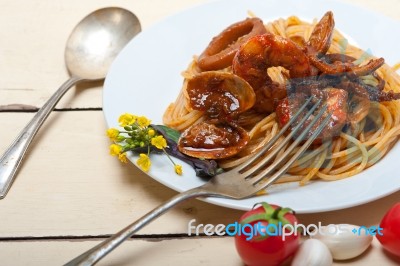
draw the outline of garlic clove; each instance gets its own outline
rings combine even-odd
[[[317,239],[321,241],[328,247],[332,254],[334,260],[344,260],[353,258],[358,256],[364,252],[370,245],[373,239],[373,237],[369,232],[367,228],[349,224],[331,224],[327,226],[321,226],[317,232],[311,236],[313,239]]]
[[[316,239],[306,239],[300,246],[297,252],[295,254],[291,266],[332,266],[333,260],[331,253],[326,245],[322,242]]]

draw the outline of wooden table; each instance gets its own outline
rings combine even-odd
[[[82,84],[73,89],[63,98],[42,128],[28,152],[27,156],[7,197],[0,201],[0,265],[61,265],[125,226],[176,193],[144,175],[131,164],[123,165],[108,155],[109,141],[105,135],[106,127],[101,109],[102,82],[91,84]],[[151,0],[147,1],[99,0],[17,0],[0,2],[0,126],[0,154],[4,151],[17,134],[45,101],[68,76],[63,60],[64,46],[70,31],[79,20],[95,9],[107,6],[120,6],[134,11],[141,21],[144,30],[154,23],[171,14],[206,1],[200,0]],[[236,221],[243,212],[212,205],[196,200],[191,200],[180,205],[142,230],[135,238],[126,242],[99,264],[106,265],[242,265],[230,237],[188,237],[187,232],[188,222],[196,218],[196,223],[225,224]],[[347,223],[363,225],[376,225],[386,210],[400,199],[400,191],[377,201],[357,207],[325,213],[298,215],[301,223]],[[334,264],[371,265],[395,265],[400,262],[384,254],[378,242],[374,241],[372,247],[360,258]],[[396,0],[377,1],[371,0],[347,0],[399,20],[400,1]]]

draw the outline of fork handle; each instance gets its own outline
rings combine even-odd
[[[132,236],[136,232],[149,223],[154,220],[179,203],[185,200],[201,196],[210,196],[215,194],[210,192],[209,192],[200,187],[198,187],[186,191],[179,194],[171,198],[171,199],[160,205],[120,231],[106,240],[67,263],[65,266],[78,266],[76,265],[84,266],[93,265],[96,263],[113,250],[118,246],[124,241]]]

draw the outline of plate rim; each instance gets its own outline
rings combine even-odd
[[[326,207],[318,207],[306,209],[301,209],[295,210],[299,213],[311,213],[331,211],[335,210],[348,208],[364,204],[373,201],[391,194],[399,190],[400,190],[400,186],[398,187],[393,186],[391,189],[386,189],[384,193],[379,194],[343,204],[337,205],[333,205]],[[168,16],[152,25],[137,36],[141,39],[145,37],[140,37],[152,31],[167,21],[174,19],[184,13],[196,12],[196,9],[209,7],[223,2],[236,3],[240,0],[227,1],[229,0],[216,0],[198,4],[192,7],[187,8],[182,11],[176,13]],[[103,98],[103,112],[107,126],[110,127],[115,126],[116,122],[110,121],[106,113],[108,109],[106,102],[107,89],[110,85],[109,84],[115,67],[118,63],[121,56],[123,56],[131,43],[136,43],[135,38],[124,48],[113,63],[107,76],[104,83]],[[356,5],[334,0],[328,0],[329,4],[339,5],[342,7],[349,7],[361,10],[362,12],[382,18],[396,23],[400,25],[399,21],[397,21],[378,13]],[[217,198],[205,198],[201,200],[214,204],[225,207],[243,210],[247,210],[252,207],[250,206],[243,207],[242,205],[236,205],[229,202],[233,200]],[[152,176],[152,174],[144,173],[162,184],[179,192],[185,191],[176,186],[172,185],[165,180],[156,175]],[[130,154],[128,157],[132,163],[136,166],[135,157]],[[249,5],[255,4],[256,0],[251,0]],[[284,0],[284,2],[293,2],[293,0]],[[311,3],[312,1],[307,0],[306,3]],[[264,197],[258,197],[258,199],[262,199]],[[270,0],[265,2],[271,2]]]

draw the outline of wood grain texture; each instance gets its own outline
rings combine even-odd
[[[89,13],[101,7],[114,6],[124,7],[132,11],[139,17],[144,30],[166,16],[197,4],[208,1],[200,0],[193,0],[189,1],[179,0],[164,1],[154,0],[145,1],[135,0],[130,1],[118,0],[109,1],[105,0],[92,0],[83,2],[78,0],[64,1],[16,0],[18,1],[0,1],[0,34],[1,38],[0,61],[0,73],[2,73],[0,81],[0,105],[18,104],[31,105],[39,108],[50,96],[69,76],[64,63],[64,47],[70,33],[77,23]],[[58,105],[58,108],[93,107],[102,107],[100,82],[93,84],[80,84],[67,93]]]
[[[229,237],[220,237],[206,238],[177,239],[155,239],[151,241],[139,239],[132,239],[124,243],[104,259],[96,265],[117,265],[121,266],[142,265],[150,266],[169,265],[173,266],[180,265],[217,265],[244,266],[236,252],[234,246],[233,239]],[[100,240],[72,241],[61,240],[59,241],[35,241],[13,242],[0,242],[0,260],[2,265],[23,266],[36,266],[51,265],[61,265],[67,262],[72,258],[80,254],[82,250],[86,250],[96,245]],[[397,259],[386,255],[380,248],[379,243],[374,239],[372,246],[364,253],[359,258],[345,261],[335,261],[333,266],[349,265],[354,266],[377,265],[392,266],[399,265],[400,261]]]
[[[5,199],[0,201],[0,238],[19,237],[68,236],[93,236],[110,234],[116,232],[177,193],[148,177],[131,164],[122,164],[108,154],[108,147],[110,143],[105,135],[106,128],[101,111],[87,111],[85,112],[53,112],[39,133],[27,155],[10,193]],[[142,230],[139,234],[186,234],[188,222],[192,219],[196,219],[196,223],[226,224],[236,221],[244,212],[216,206],[196,200],[192,200],[183,203]],[[400,198],[400,192],[385,198],[363,206],[320,214],[307,214],[299,216],[301,222],[307,224],[320,222],[325,225],[332,223],[350,223],[364,225],[373,225],[378,223],[384,212]],[[0,130],[0,152],[4,151],[15,135],[33,114],[29,113],[0,113],[0,124],[8,130]]]
[[[102,82],[78,85],[70,90],[56,107],[62,111],[53,112],[40,131],[29,151],[8,196],[0,202],[0,265],[59,265],[95,245],[100,238],[116,232],[177,193],[149,178],[131,164],[123,164],[108,155],[109,141],[105,135],[106,127],[101,109],[102,105]],[[0,1],[0,155],[34,114],[33,114],[68,77],[63,58],[64,46],[70,32],[79,20],[96,9],[108,6],[120,6],[135,12],[140,19],[144,30],[167,16],[198,4],[208,2],[204,0],[151,0],[147,1],[133,0],[69,0],[17,0],[13,1]],[[99,265],[242,265],[235,251],[230,237],[195,238],[186,237],[189,221],[196,218],[196,224],[227,224],[237,220],[244,212],[212,205],[198,200],[191,200],[178,206],[139,232],[140,239],[128,240]],[[382,199],[357,207],[324,213],[299,215],[299,220],[304,224],[350,223],[368,226],[377,224],[386,210],[400,199],[400,191]],[[335,265],[398,265],[399,263],[382,251],[375,239],[372,247],[362,257],[349,261],[335,263]],[[400,0],[342,0],[374,11],[399,20]]]

